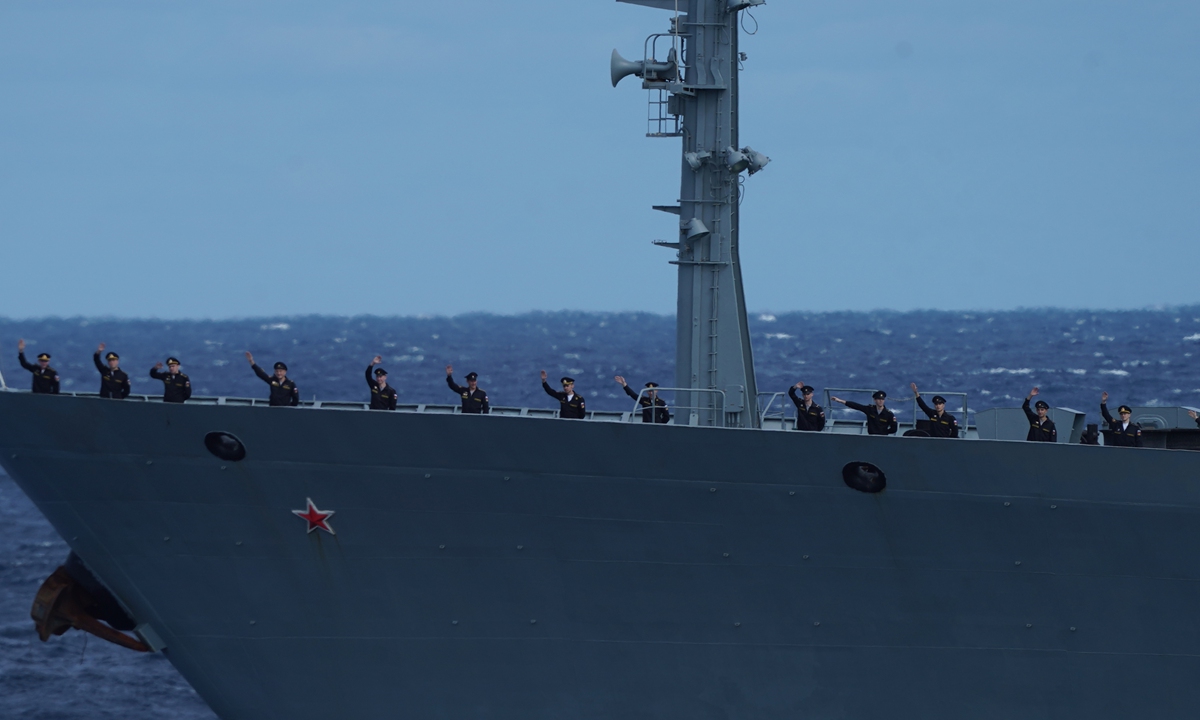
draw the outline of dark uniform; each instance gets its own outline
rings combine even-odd
[[[806,410],[803,403],[803,398],[797,394],[795,387],[789,387],[788,394],[797,407],[796,430],[805,431],[822,431],[825,426],[826,418],[822,407],[813,402]],[[810,393],[816,390],[810,386],[801,387],[801,393]]]
[[[1106,438],[1106,444],[1121,447],[1142,447],[1141,429],[1139,424],[1130,422],[1127,428],[1122,428],[1121,420],[1113,420],[1104,402],[1100,406],[1103,418],[1109,426],[1110,433]],[[1132,411],[1128,406],[1123,405],[1119,407],[1119,411]]]
[[[182,372],[173,374],[169,372],[163,372],[153,368],[150,371],[150,377],[164,382],[164,392],[163,401],[170,403],[183,403],[191,397],[190,377]],[[167,364],[179,364],[178,360],[170,357]]]
[[[288,378],[281,380],[273,375],[269,375],[255,363],[252,368],[256,375],[270,386],[269,406],[299,406],[298,388],[294,382]],[[286,365],[280,361],[274,364],[274,369],[288,370]]]
[[[48,365],[44,369],[37,365],[28,363],[23,352],[19,352],[19,362],[21,366],[33,374],[32,383],[32,392],[36,394],[58,394],[60,387],[59,375]],[[50,360],[50,355],[45,353],[38,354],[38,360]]]
[[[959,429],[956,418],[949,413],[945,412],[939,417],[935,409],[930,408],[918,394],[916,399],[919,407],[929,418],[931,422],[929,433],[931,437],[948,438],[957,438],[959,434]],[[935,405],[940,403],[945,405],[945,398],[936,395],[933,399]]]
[[[1197,426],[1200,427],[1200,418],[1199,416],[1196,420]]]
[[[450,389],[461,397],[461,412],[465,414],[488,414],[490,410],[488,397],[485,391],[478,387],[473,391],[467,387],[459,386],[455,383],[451,375],[447,375],[446,380]],[[465,376],[468,382],[478,379],[477,373],[471,372]]]
[[[102,378],[99,394],[101,398],[124,399],[130,394],[131,387],[128,375],[122,370],[118,369],[114,370],[102,363],[99,350],[93,354],[94,363]],[[118,354],[109,351],[104,360],[119,359]]]
[[[864,413],[867,417],[867,430],[869,435],[891,435],[896,433],[898,429],[898,424],[892,411],[886,407],[881,411],[873,404],[869,406],[850,401],[846,401],[846,406]],[[877,391],[872,398],[886,398],[886,394],[881,391]]]
[[[370,409],[387,410],[395,410],[397,405],[397,390],[390,385],[381,389],[378,383],[372,376],[372,366],[367,367],[365,377],[371,391]],[[387,374],[383,368],[378,368],[373,372],[376,377]]]
[[[1057,433],[1055,423],[1048,418],[1041,420],[1035,412],[1030,409],[1030,400],[1027,396],[1023,403],[1022,408],[1030,424],[1026,440],[1032,442],[1057,442]],[[1040,399],[1035,406],[1049,408],[1048,404]]]
[[[670,419],[670,414],[665,401],[661,398],[656,396],[652,399],[646,394],[640,395],[626,385],[622,387],[628,396],[638,401],[639,405],[644,408],[642,412],[642,423],[667,424]],[[657,383],[650,382],[645,385],[646,389],[659,387]]]
[[[561,405],[559,417],[567,419],[585,419],[585,401],[583,397],[577,394],[573,394],[568,400],[568,394],[560,391],[556,391],[543,381],[543,388],[547,394],[558,399]],[[562,382],[574,382],[572,378],[564,377]]]

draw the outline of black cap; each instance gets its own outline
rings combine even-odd
[[[568,384],[572,384],[576,381],[572,378],[568,377],[565,376],[561,378],[561,383],[564,385]]]
[[[811,394],[815,393],[815,388],[809,385],[803,385],[800,390],[802,394]]]
[[[50,354],[46,353],[41,353],[36,357],[40,361],[45,360],[47,361],[51,359],[51,358]]]
[[[277,370],[283,369],[281,370],[287,371],[288,369],[286,364],[282,362],[276,362],[274,365],[274,369]]]
[[[877,390],[879,391],[874,392],[872,396],[873,399],[885,399],[887,396],[885,392],[881,390]]]
[[[467,381],[473,381],[477,380],[478,376],[476,372],[470,372],[465,376]]]
[[[1042,400],[1038,400],[1035,405],[1035,408],[1042,409],[1049,409],[1049,404]]]
[[[388,374],[386,370],[381,367],[375,369],[374,373],[377,377],[380,376],[385,376]]]
[[[654,382],[648,382],[646,383],[645,384],[645,388],[655,388],[659,387],[659,384]]]
[[[1126,405],[1121,405],[1118,409],[1118,413],[1132,413],[1132,409]]]
[[[106,356],[106,360],[110,360],[119,359],[119,355],[114,352],[109,352]]]
[[[181,362],[176,358],[172,356],[173,357],[168,357],[167,361],[166,361],[168,365],[174,364],[177,365],[181,365]]]
[[[942,396],[936,394],[932,399],[933,404],[946,404],[946,399]]]

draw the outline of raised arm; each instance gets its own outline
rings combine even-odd
[[[106,373],[108,369],[101,363],[101,354],[103,351],[105,346],[102,342],[99,347],[93,355],[94,364],[96,368],[102,375]]]
[[[556,399],[561,401],[566,399],[566,394],[559,391],[555,391],[543,378],[542,382],[542,386],[546,393]]]
[[[1024,400],[1022,405],[1022,409],[1028,420],[1031,424],[1037,424],[1039,419],[1035,412],[1031,409],[1030,402],[1032,397],[1038,394],[1038,388],[1034,387]]]
[[[167,375],[161,372],[162,364],[161,362],[152,367],[149,373],[150,377],[157,380],[163,380]]]
[[[929,407],[925,402],[921,396],[917,393],[916,397],[917,403],[919,407],[928,417],[932,419],[936,417],[936,411]]]
[[[861,412],[866,413],[870,410],[870,407],[853,401],[844,400],[844,401],[837,398],[830,398],[836,402],[840,402],[847,407]]]
[[[251,367],[254,372],[260,379],[269,384],[272,382],[272,376],[267,374],[263,369],[256,364],[252,364]]]

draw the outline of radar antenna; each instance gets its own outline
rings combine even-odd
[[[683,137],[680,162],[682,175],[679,205],[653,207],[680,216],[678,241],[658,241],[654,244],[677,250],[678,275],[676,387],[700,391],[677,397],[677,406],[693,408],[690,418],[677,418],[677,422],[730,427],[759,427],[753,358],[744,300],[738,247],[741,173],[756,174],[771,160],[764,155],[740,144],[738,122],[738,74],[740,61],[747,59],[738,52],[739,13],[766,0],[617,0],[626,3],[674,11],[668,32],[648,37],[641,61],[625,60],[614,50],[610,67],[614,86],[629,74],[641,78],[650,95],[650,137]]]

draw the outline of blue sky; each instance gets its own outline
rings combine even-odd
[[[613,47],[632,58],[647,34],[665,30],[667,13],[604,0],[428,3],[340,2],[13,2],[0,3],[0,316],[93,315],[213,318],[305,313],[438,314],[564,309],[674,312],[673,255],[649,240],[674,237],[673,217],[649,209],[677,198],[678,140],[645,139],[646,94],[633,79],[612,90],[606,62]],[[747,302],[752,311],[895,308],[1132,307],[1200,302],[1200,143],[1200,5],[1193,2],[774,2],[755,11],[761,30],[744,41],[742,141],[773,157],[771,167],[747,181],[741,243]]]

